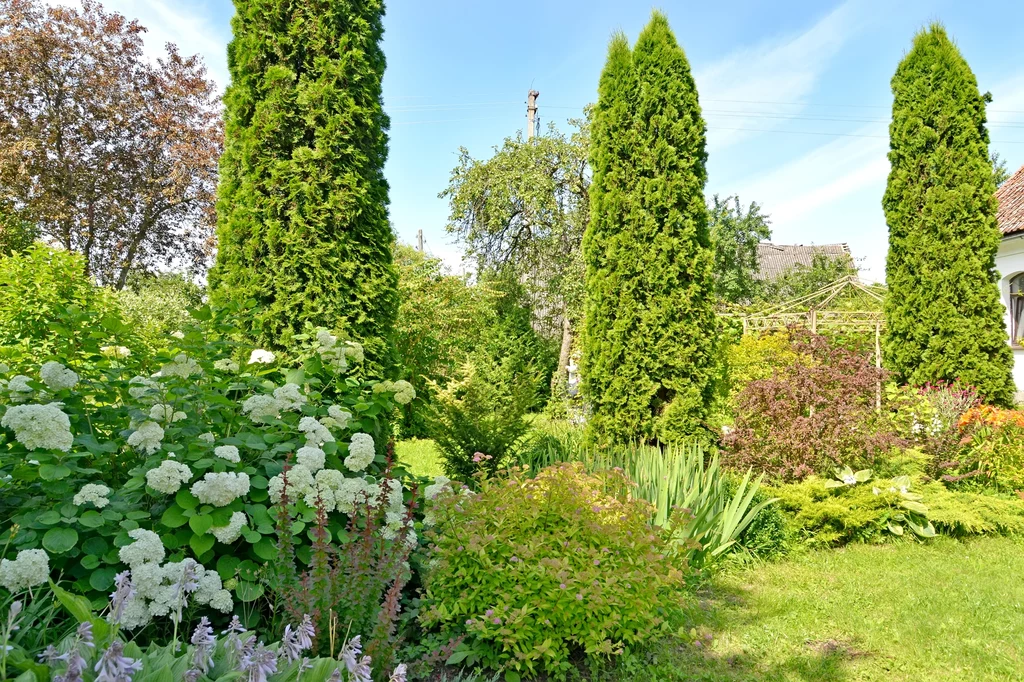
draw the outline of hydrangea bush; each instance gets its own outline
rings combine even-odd
[[[129,570],[133,596],[122,624],[129,629],[173,614],[166,593],[177,575],[190,572],[199,586],[192,604],[213,615],[237,611],[251,627],[261,610],[237,606],[263,597],[267,577],[262,565],[278,558],[272,507],[280,498],[282,470],[289,456],[295,459],[289,475],[294,518],[291,528],[298,557],[308,562],[317,498],[329,508],[328,531],[341,534],[357,497],[376,490],[401,506],[404,491],[396,478],[381,492],[389,413],[415,394],[406,382],[374,382],[362,371],[362,348],[322,330],[298,340],[304,344],[287,359],[244,345],[232,311],[197,310],[196,324],[168,337],[168,352],[149,358],[137,357],[106,329],[98,328],[61,356],[37,358],[24,345],[0,350],[0,500],[0,517],[12,521],[1,575],[10,576],[8,590],[24,589],[13,566],[40,561],[27,551],[45,550],[51,571],[97,605],[106,601],[120,574]],[[396,538],[405,516],[380,529],[386,540]]]

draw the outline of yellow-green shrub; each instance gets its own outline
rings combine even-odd
[[[607,656],[621,652],[624,647],[647,640],[665,627],[674,596],[684,577],[682,560],[675,557],[661,532],[648,525],[652,510],[648,503],[625,496],[627,479],[619,472],[585,473],[580,463],[545,468],[533,480],[517,469],[506,479],[482,479],[478,493],[449,493],[439,496],[432,512],[437,521],[433,559],[425,580],[425,605],[419,617],[425,626],[438,626],[449,635],[466,634],[466,640],[450,661],[533,674],[542,671],[561,679],[569,668],[573,652]]]

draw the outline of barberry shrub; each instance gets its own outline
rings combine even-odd
[[[513,470],[507,479],[481,478],[478,493],[449,490],[438,494],[427,516],[437,524],[429,536],[433,541],[433,559],[425,578],[425,602],[419,618],[424,625],[467,638],[449,661],[533,675],[540,672],[562,679],[575,653],[610,657],[667,629],[676,590],[684,580],[685,560],[675,554],[662,532],[648,524],[653,511],[649,503],[626,496],[627,479],[617,470],[587,475],[579,462],[548,467],[531,480],[523,470]]]
[[[884,411],[876,409],[876,400],[885,377],[884,371],[876,368],[867,354],[832,345],[826,337],[794,328],[791,332],[795,356],[789,365],[778,369],[771,377],[750,382],[737,396],[736,427],[724,437],[726,464],[740,469],[753,468],[779,480],[796,480],[815,473],[830,475],[836,466],[846,465],[863,468],[901,442]]]

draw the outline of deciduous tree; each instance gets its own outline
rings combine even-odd
[[[88,273],[106,283],[122,288],[132,272],[172,263],[203,270],[212,251],[214,190],[222,137],[215,87],[198,57],[184,57],[170,44],[164,57],[152,64],[143,54],[143,26],[116,13],[107,13],[96,1],[83,0],[81,10],[58,6],[45,8],[36,0],[0,0],[0,201],[12,207],[18,219],[32,223],[42,238],[84,255]]]

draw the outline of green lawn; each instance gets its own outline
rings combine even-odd
[[[442,474],[441,456],[433,440],[421,439],[398,440],[395,444],[395,452],[400,463],[406,466],[412,474],[433,477]]]
[[[693,609],[701,637],[711,635],[705,646],[669,644],[642,656],[629,656],[614,670],[598,676],[605,680],[804,681],[990,681],[1024,680],[1024,541],[998,538],[961,543],[942,538],[927,545],[855,546],[840,550],[816,552],[720,578],[714,587],[698,595],[701,603]]]

